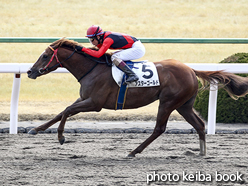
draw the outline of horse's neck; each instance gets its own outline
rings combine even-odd
[[[65,68],[78,80],[88,72],[95,64],[95,62],[93,62],[87,58],[80,54],[76,53],[74,53],[72,57],[63,63],[64,68]],[[69,55],[64,57],[66,58],[65,59],[71,54],[66,54],[64,55]]]

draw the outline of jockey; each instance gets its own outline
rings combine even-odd
[[[98,26],[93,25],[87,29],[87,36],[85,36],[89,38],[90,43],[100,49],[98,51],[89,49],[90,48],[85,48],[80,46],[76,46],[76,50],[78,51],[82,51],[94,57],[100,58],[108,49],[122,49],[120,50],[115,52],[111,57],[111,61],[125,73],[128,77],[126,81],[127,82],[129,83],[138,81],[138,77],[129,67],[124,61],[132,60],[140,58],[144,56],[145,52],[145,48],[143,44],[138,40],[136,38],[126,34],[119,33],[107,31],[104,31]]]

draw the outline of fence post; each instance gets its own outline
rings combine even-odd
[[[217,105],[217,101],[218,85],[216,81],[215,83],[211,83],[210,86],[209,97],[208,114],[208,128],[207,133],[210,134],[215,134],[216,126],[216,115]]]
[[[10,128],[9,133],[12,134],[17,134],[18,122],[18,105],[19,95],[21,78],[21,74],[14,74],[13,86],[12,91],[11,101],[10,118]]]

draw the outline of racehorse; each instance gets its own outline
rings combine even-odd
[[[197,77],[201,79],[206,84],[217,82],[224,85],[221,87],[225,88],[230,95],[243,96],[248,93],[248,78],[241,77],[233,74],[222,71],[197,71],[174,59],[169,59],[158,62],[154,62],[157,70],[160,83],[161,86],[136,88],[128,88],[126,95],[125,109],[131,109],[141,107],[149,104],[159,99],[159,105],[155,127],[153,133],[141,144],[127,155],[134,158],[137,153],[141,153],[145,148],[165,131],[168,119],[172,111],[176,110],[184,117],[186,121],[192,125],[199,135],[200,147],[200,155],[206,155],[205,126],[204,122],[197,116],[193,110],[193,105],[198,92],[198,81]],[[30,130],[28,134],[36,134],[40,131],[44,131],[57,122],[60,121],[58,129],[58,140],[62,146],[65,140],[63,133],[67,118],[80,112],[89,112],[94,111],[99,112],[102,108],[109,109],[115,109],[117,95],[119,88],[113,79],[111,73],[111,68],[102,61],[110,60],[110,54],[106,54],[104,59],[98,59],[76,51],[75,46],[79,44],[75,41],[63,38],[54,42],[49,46],[45,50],[27,73],[29,78],[34,79],[55,70],[59,67],[66,68],[78,80],[81,85],[80,92],[80,97],[71,105],[53,119],[42,125]]]

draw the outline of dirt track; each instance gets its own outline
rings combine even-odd
[[[165,175],[173,174],[175,179],[179,178],[179,182],[171,181],[160,181],[152,182],[151,185],[161,185],[165,184],[172,185],[220,185],[225,182],[217,182],[216,171],[222,175],[226,174],[226,179],[230,175],[238,181],[225,183],[225,185],[235,185],[246,184],[248,179],[248,151],[247,147],[248,135],[244,134],[207,135],[207,157],[202,157],[198,155],[199,151],[198,136],[195,134],[183,134],[179,135],[171,134],[164,134],[134,159],[129,159],[125,156],[139,144],[147,138],[149,134],[105,134],[66,134],[66,143],[61,146],[56,139],[57,134],[39,134],[35,136],[24,134],[13,135],[7,134],[0,134],[0,149],[1,154],[0,159],[0,185],[106,185],[147,185],[147,179],[151,179],[157,173],[157,178],[165,180]],[[213,180],[209,181],[195,181],[189,180],[189,173],[194,175],[197,180],[197,175],[202,174]],[[240,175],[243,181],[238,180]],[[185,173],[186,177],[182,178]]]

